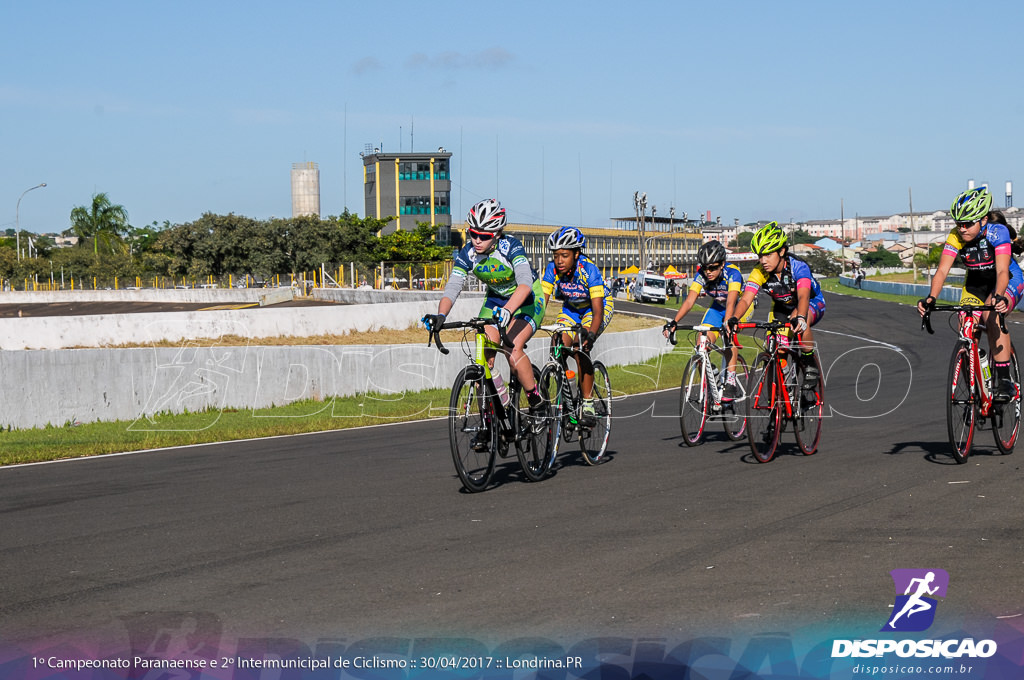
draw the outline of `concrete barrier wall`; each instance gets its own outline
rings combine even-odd
[[[328,400],[311,406],[312,411],[330,407],[329,398],[373,392],[400,398],[402,393],[438,387],[447,389],[468,359],[458,345],[450,345],[451,353],[446,355],[424,345],[325,346],[244,346],[123,349],[71,349],[44,351],[24,350],[0,352],[0,372],[8,387],[0,392],[0,425],[23,428],[91,421],[133,421],[132,429],[166,430],[162,414],[216,410],[196,427],[207,427],[215,422],[218,408],[253,409],[307,399]],[[643,330],[602,335],[594,356],[609,365],[641,363],[670,349],[657,327]],[[547,354],[547,345],[540,335],[528,344],[531,360],[541,366]],[[507,363],[498,359],[502,372],[507,375]],[[458,318],[469,318],[475,310]]]
[[[0,292],[0,304],[34,304],[101,301],[167,303],[203,303],[218,304],[258,302],[259,296],[278,289],[251,288],[239,289],[198,289],[150,289],[128,290],[76,290],[40,291],[8,291]]]
[[[99,347],[211,338],[233,335],[253,339],[288,336],[311,337],[320,335],[407,328],[415,323],[425,314],[436,312],[437,301],[424,300],[386,304],[375,304],[155,313],[9,318],[0,319],[0,350]],[[476,314],[481,304],[479,298],[464,296],[457,301],[452,313],[465,319]]]

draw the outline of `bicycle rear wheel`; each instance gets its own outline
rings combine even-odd
[[[739,441],[746,436],[747,421],[744,412],[744,402],[746,398],[746,390],[749,377],[749,368],[742,356],[738,356],[736,363],[736,381],[735,385],[738,393],[735,399],[729,402],[722,401],[722,418],[725,431],[729,439],[733,441]]]
[[[949,440],[954,458],[959,464],[966,462],[973,440],[977,401],[970,385],[971,355],[965,342],[959,342],[955,347],[950,361],[948,385],[947,420]]]
[[[1007,404],[993,404],[992,427],[998,449],[1004,454],[1012,454],[1019,430],[1021,411],[1020,382],[1019,369],[1014,349],[1011,346],[1011,356],[1010,375],[1015,387],[1014,397]]]
[[[794,422],[794,427],[799,448],[806,455],[811,455],[816,452],[819,444],[824,410],[824,380],[817,354],[815,352],[814,361],[818,371],[818,379],[813,392],[803,388],[806,369],[802,364],[798,364],[797,379],[797,388],[799,395],[796,399],[797,407]]]
[[[458,375],[452,387],[449,411],[449,434],[451,451],[456,470],[465,489],[470,492],[479,492],[484,490],[490,482],[494,470],[498,432],[491,411],[492,405],[485,393],[482,380],[470,376],[479,369],[475,366],[466,366]],[[474,442],[474,438],[483,431],[489,434],[485,451],[478,440]]]
[[[754,457],[761,463],[769,462],[774,456],[778,444],[781,423],[782,407],[777,396],[777,388],[775,384],[775,359],[766,354],[760,354],[755,360],[749,376],[744,411],[746,418],[748,440]]]
[[[546,415],[538,416],[531,415],[528,398],[517,380],[511,403],[519,411],[516,415],[517,433],[515,445],[517,456],[526,479],[532,482],[540,481],[548,476],[553,460],[550,435],[553,430],[557,436],[559,420],[551,417],[551,409],[549,404]],[[533,367],[534,377],[540,387],[542,376],[537,368]],[[542,386],[540,390],[542,397],[547,393]]]
[[[592,425],[586,425],[581,429],[579,439],[581,452],[584,459],[589,465],[597,465],[603,463],[611,428],[612,408],[610,379],[606,368],[601,361],[594,361],[594,383],[592,395],[596,417]]]
[[[695,446],[701,443],[708,415],[710,391],[702,357],[694,355],[688,362],[685,367],[680,388],[679,407],[680,428],[683,439],[688,446]]]

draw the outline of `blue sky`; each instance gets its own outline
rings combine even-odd
[[[1024,179],[1018,169],[1024,160],[1024,73],[1017,36],[1024,14],[1021,2],[643,2],[311,2],[124,2],[3,2],[0,48],[0,228],[14,227],[18,196],[41,181],[49,185],[23,196],[19,213],[21,227],[33,231],[65,230],[71,209],[101,190],[127,208],[133,225],[192,221],[207,211],[256,217],[290,216],[290,164],[310,160],[320,164],[322,214],[363,213],[360,152],[368,142],[387,151],[446,149],[454,153],[452,207],[457,222],[478,199],[497,195],[515,221],[598,226],[633,212],[632,192],[643,190],[660,215],[708,212],[724,220],[838,218],[841,198],[847,217],[905,212],[911,187],[915,210],[945,209],[970,178],[991,184],[1001,206],[1006,180]]]

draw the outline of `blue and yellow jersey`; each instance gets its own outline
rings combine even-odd
[[[741,292],[744,282],[742,274],[736,264],[726,264],[721,275],[715,282],[709,282],[703,272],[699,269],[689,288],[691,292],[696,291],[698,295],[703,294],[712,298],[711,306],[724,310],[729,292]]]
[[[558,276],[553,261],[549,261],[542,276],[541,283],[545,297],[562,301],[565,307],[581,310],[590,309],[592,300],[606,298],[609,294],[600,271],[594,263],[585,254],[580,254],[574,270],[565,276]]]

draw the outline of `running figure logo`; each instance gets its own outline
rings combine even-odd
[[[890,573],[894,582],[896,595],[893,607],[893,614],[881,631],[919,632],[928,629],[934,621],[937,602],[932,596],[945,597],[949,581],[949,574],[941,569],[894,569]]]

